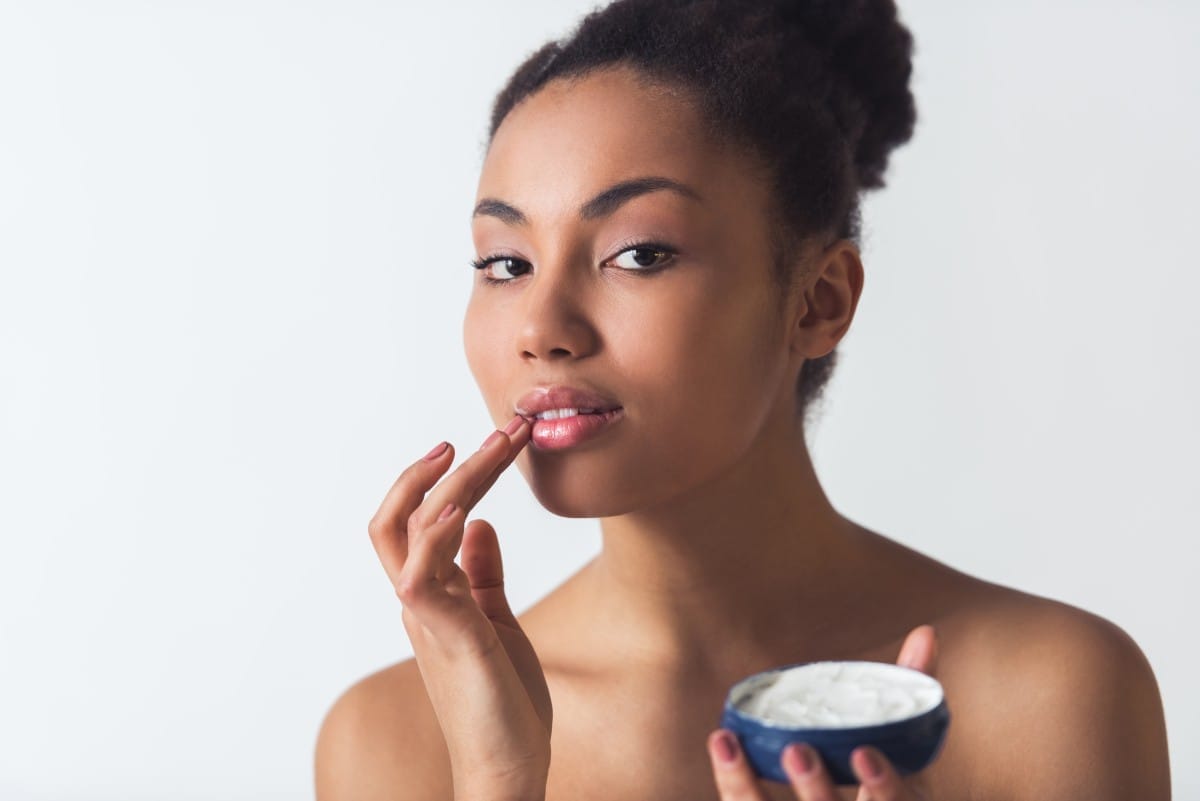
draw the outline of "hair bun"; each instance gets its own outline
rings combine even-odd
[[[830,106],[839,124],[855,144],[854,159],[860,188],[881,188],[890,152],[912,137],[916,120],[915,100],[909,88],[912,66],[913,36],[899,20],[895,0],[789,0],[777,4],[774,17],[800,33],[808,45],[819,53],[835,82],[829,98]]]

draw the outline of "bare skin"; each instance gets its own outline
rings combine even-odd
[[[801,258],[802,280],[781,305],[768,273],[765,183],[744,156],[700,139],[693,109],[675,93],[644,84],[627,70],[611,70],[574,83],[555,81],[512,111],[499,130],[485,159],[476,200],[497,199],[523,213],[523,224],[488,213],[473,217],[472,231],[479,256],[504,255],[485,272],[508,283],[487,285],[478,274],[462,329],[468,362],[497,428],[511,420],[516,400],[535,385],[561,383],[601,389],[624,406],[624,417],[599,437],[563,452],[540,449],[523,438],[509,454],[540,502],[557,515],[600,519],[603,551],[518,619],[541,664],[554,710],[546,799],[876,799],[1168,799],[1165,729],[1154,676],[1139,649],[1120,628],[1085,611],[968,576],[850,521],[833,507],[814,472],[793,392],[803,362],[829,352],[847,332],[863,288],[863,266],[852,242],[817,238]],[[749,673],[787,663],[837,658],[895,662],[909,635],[946,690],[953,721],[942,754],[917,779],[887,789],[753,782],[715,757],[715,727],[728,686]],[[318,799],[455,798],[446,741],[416,661],[408,660],[364,679],[339,699],[322,729],[317,754]],[[582,220],[579,206],[620,180],[660,175],[694,188],[699,200],[662,189],[634,196],[602,216]],[[672,247],[661,272],[641,275],[628,243],[650,240]],[[445,497],[418,512],[432,520]]]

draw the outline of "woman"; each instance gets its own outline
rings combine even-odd
[[[453,798],[474,801],[645,799],[927,799],[1168,799],[1169,783],[1163,714],[1154,674],[1138,647],[1119,627],[1091,613],[966,575],[850,521],[831,506],[815,474],[805,440],[805,422],[828,377],[863,288],[858,204],[860,191],[882,186],[888,153],[911,136],[916,113],[909,87],[911,40],[890,0],[742,3],[620,0],[587,16],[567,40],[543,46],[520,67],[496,100],[472,223],[479,268],[463,326],[468,362],[499,431],[447,476],[456,451],[445,442],[403,471],[369,524],[370,537],[401,602],[415,657],[364,679],[340,697],[322,725],[315,762],[318,801]],[[812,748],[790,748],[782,757],[789,786],[755,778],[735,737],[715,727],[728,687],[756,670],[822,659],[896,660],[940,679],[954,717],[938,759],[920,773],[901,777],[880,753],[864,746],[853,753],[859,786],[835,788]],[[496,532],[468,513],[514,460],[542,505],[559,516],[600,518],[602,553],[517,619],[507,604]]]

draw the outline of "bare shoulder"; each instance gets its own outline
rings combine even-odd
[[[358,801],[448,798],[453,794],[448,755],[443,737],[415,660],[411,658],[362,678],[338,697],[323,720],[316,743],[314,766],[317,801]]]
[[[1135,798],[1157,801],[1169,799],[1169,774],[1165,725],[1158,684],[1145,653],[1125,630],[1108,619],[1062,602],[987,583],[951,631],[958,643],[947,643],[946,656],[952,658],[953,692],[966,713],[959,749],[975,755],[972,780],[980,798],[1018,801],[1043,798],[1104,800]]]

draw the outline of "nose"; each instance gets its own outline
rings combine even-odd
[[[597,350],[600,338],[591,316],[592,310],[590,282],[586,273],[573,265],[559,264],[535,272],[521,294],[516,343],[518,354],[525,361],[585,358]]]

